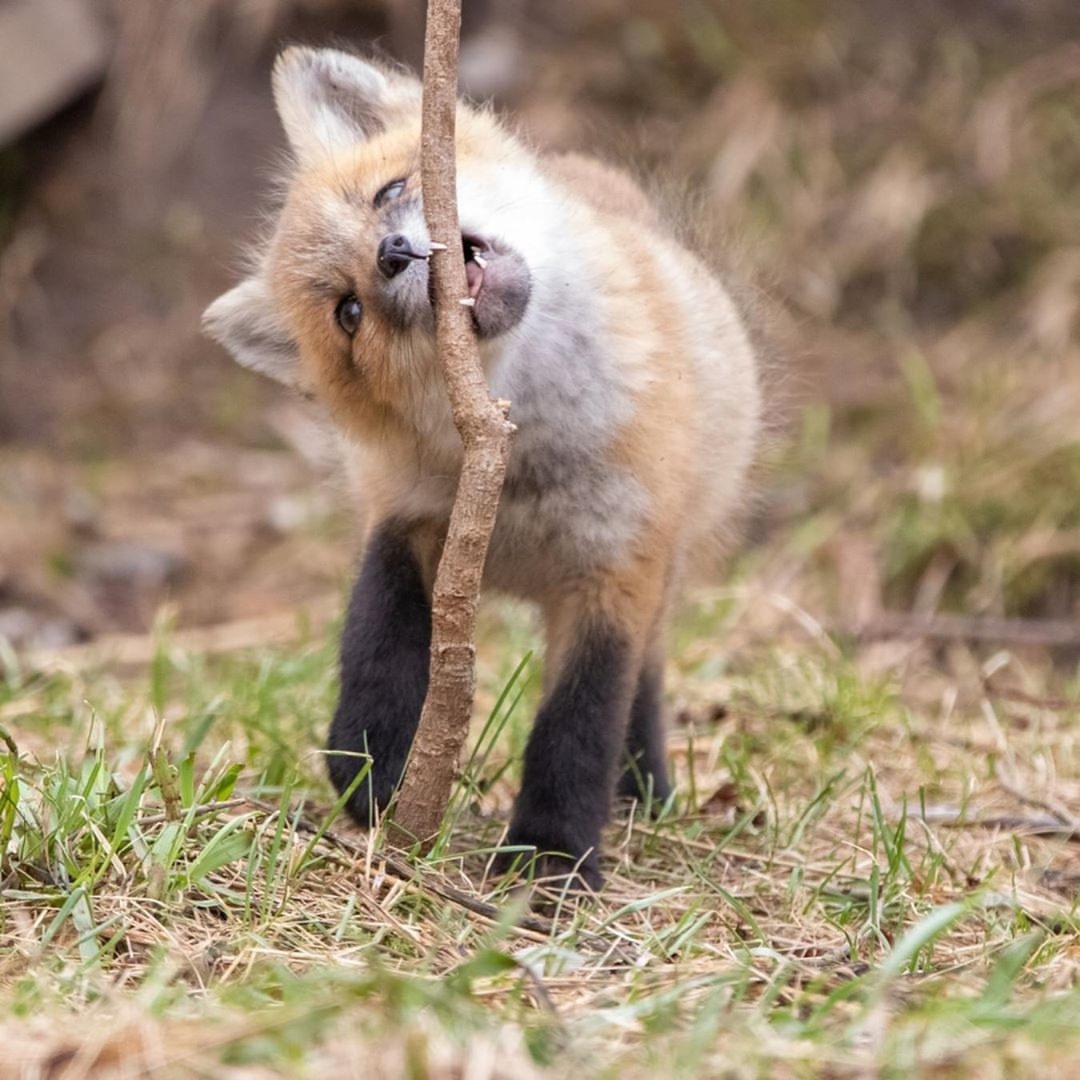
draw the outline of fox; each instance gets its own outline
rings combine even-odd
[[[420,188],[421,82],[407,70],[337,49],[293,46],[279,55],[272,73],[273,96],[290,151],[279,206],[246,278],[207,307],[203,327],[238,363],[314,398],[325,410],[362,512],[362,552],[340,639],[340,695],[327,736],[328,775],[343,795],[367,766],[346,807],[355,822],[368,827],[390,803],[402,777],[427,690],[434,580],[464,455],[438,367],[428,260],[435,243],[460,243],[482,367],[494,398],[508,400],[516,431],[484,571],[483,588],[519,597],[537,607],[546,637],[542,697],[528,740],[504,850],[528,853],[534,873],[592,891],[602,888],[601,835],[617,795],[661,807],[672,797],[663,718],[665,634],[682,581],[727,544],[746,499],[763,419],[759,361],[747,320],[716,272],[686,244],[629,172],[585,154],[539,152],[489,107],[458,100],[455,137],[460,238],[428,236]]]

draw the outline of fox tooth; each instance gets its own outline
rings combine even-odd
[[[448,248],[446,244],[441,243],[433,241],[429,241],[429,248],[431,252],[436,251],[447,250]]]
[[[459,300],[458,302],[463,306],[470,307],[470,308],[475,307],[476,302],[475,298],[471,297],[467,297]]]
[[[486,269],[488,264],[486,259],[485,259],[473,249],[473,259],[481,269]]]

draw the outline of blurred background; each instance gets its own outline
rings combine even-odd
[[[783,594],[831,626],[865,625],[887,610],[1077,620],[1080,609],[1080,4],[1069,0],[465,0],[463,89],[512,113],[534,140],[553,149],[590,148],[688,187],[700,235],[730,237],[737,275],[768,296],[776,434],[762,467],[762,497],[734,574],[760,590]],[[422,47],[423,3],[413,0],[0,0],[0,636],[20,647],[52,647],[149,627],[165,605],[184,626],[264,618],[323,600],[337,604],[355,552],[346,509],[333,481],[318,414],[236,366],[198,332],[201,309],[237,278],[243,244],[255,236],[282,144],[270,98],[269,65],[284,42],[347,43],[417,63]]]

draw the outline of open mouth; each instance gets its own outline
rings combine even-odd
[[[523,318],[529,303],[532,287],[528,265],[518,252],[502,243],[472,232],[461,232],[462,255],[466,274],[467,296],[458,297],[458,302],[469,308],[474,328],[481,339],[495,338],[514,328]],[[430,271],[427,275],[427,293],[431,309],[435,307],[434,276]],[[434,327],[432,318],[427,325]]]
[[[491,244],[486,240],[473,234],[462,233],[462,244],[469,295],[473,300],[477,298],[483,286],[488,259],[492,252]]]
[[[485,272],[494,253],[494,249],[490,241],[471,233],[463,233],[461,238],[469,298],[475,302],[483,288],[485,277]],[[434,303],[434,285],[433,280],[429,274],[428,283],[429,302]]]

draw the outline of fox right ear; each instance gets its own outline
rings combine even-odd
[[[370,137],[390,124],[413,115],[419,116],[422,89],[419,81],[413,77],[385,69],[339,50],[290,47],[277,58],[273,74],[273,85],[276,107],[294,153],[302,164],[350,147]]]
[[[254,275],[220,297],[207,308],[202,319],[203,330],[227,350],[239,364],[293,388],[305,394],[297,345],[276,314],[268,288],[263,280]]]

